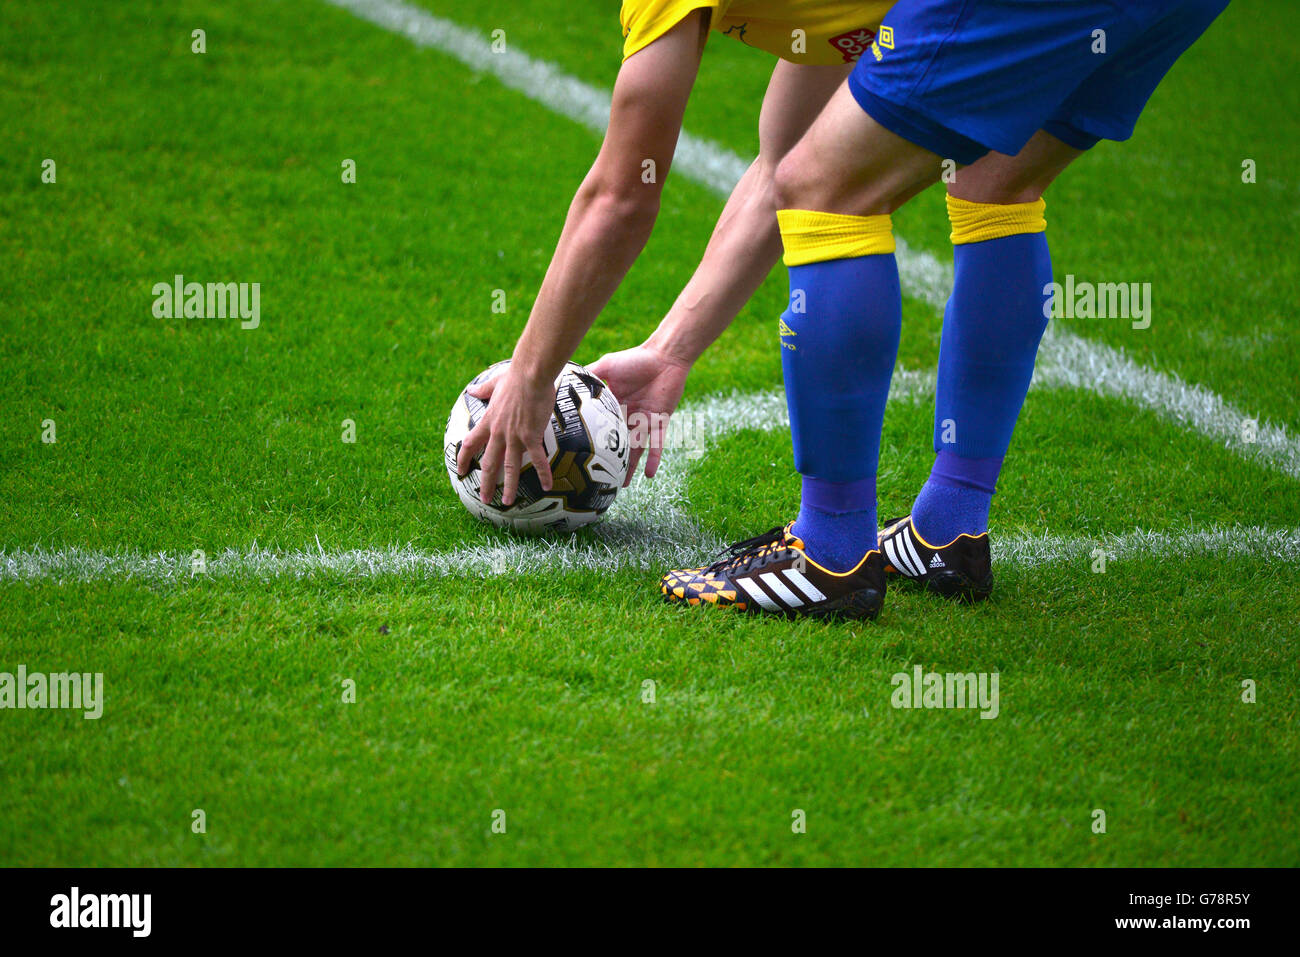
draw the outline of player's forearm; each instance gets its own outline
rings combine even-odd
[[[776,220],[776,205],[770,170],[756,159],[734,189],[720,217],[699,266],[647,344],[659,352],[684,365],[691,365],[720,336],[760,285],[780,256],[782,248]]]
[[[619,192],[584,183],[571,206],[555,252],[524,331],[514,351],[513,365],[520,373],[540,382],[553,379],[573,353],[644,247],[652,230],[658,208],[657,193]]]

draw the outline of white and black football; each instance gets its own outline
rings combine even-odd
[[[477,461],[465,477],[458,476],[456,463],[462,440],[480,419],[488,404],[463,391],[456,400],[448,420],[444,438],[446,468],[453,488],[470,513],[493,524],[526,533],[566,532],[597,521],[613,503],[627,472],[629,457],[628,432],[625,417],[615,396],[605,383],[582,366],[569,361],[556,380],[556,398],[552,417],[542,439],[553,475],[553,490],[544,492],[529,456],[524,455],[515,503],[508,508],[501,505],[501,486],[497,487],[491,505],[480,502],[480,472]],[[490,366],[468,384],[467,389],[501,374],[509,365],[509,359]]]

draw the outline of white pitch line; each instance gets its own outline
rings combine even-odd
[[[1258,421],[1253,442],[1247,442],[1248,423],[1255,420],[1204,386],[1189,384],[1176,375],[1147,369],[1119,350],[1052,326],[1041,344],[1034,383],[1041,387],[1086,389],[1125,400],[1202,435],[1248,459],[1265,464],[1300,479],[1300,440],[1281,425]],[[368,21],[410,39],[414,44],[449,54],[475,71],[490,74],[534,101],[603,135],[608,122],[611,94],[567,74],[554,65],[510,48],[494,53],[490,41],[478,33],[399,0],[325,0]],[[728,195],[749,164],[736,153],[684,131],[679,140],[673,168],[724,197]],[[924,250],[915,250],[899,239],[896,251],[903,291],[942,312],[952,289],[952,268]]]
[[[704,531],[686,509],[686,486],[691,467],[707,447],[748,428],[765,431],[789,427],[784,392],[774,390],[760,393],[716,395],[684,406],[670,421],[664,457],[654,480],[640,479],[619,494],[607,518],[585,535],[562,538],[516,538],[504,535],[497,544],[464,546],[445,552],[420,551],[408,546],[333,551],[322,548],[276,552],[254,546],[243,550],[229,549],[206,558],[207,574],[265,578],[337,574],[346,576],[405,575],[424,577],[576,571],[612,572],[625,569],[649,570],[695,564],[721,551],[726,542]],[[128,579],[177,580],[190,577],[190,554],[36,548],[0,551],[0,581]],[[889,398],[893,401],[917,401],[933,394],[933,376],[896,369]]]
[[[720,552],[726,542],[703,530],[686,509],[686,485],[694,460],[684,449],[669,449],[654,480],[639,480],[620,494],[607,519],[586,535],[555,540],[502,537],[498,543],[463,547],[441,552],[418,550],[408,545],[369,549],[328,550],[322,547],[281,552],[259,548],[227,549],[206,558],[206,576],[262,580],[325,577],[365,578],[388,577],[412,578],[471,577],[586,571],[607,574],[625,570],[654,571],[697,564]],[[1146,555],[1208,555],[1291,561],[1300,560],[1300,530],[1234,526],[1166,533],[1137,530],[1119,535],[1061,537],[1045,535],[994,539],[994,557],[999,566],[1091,562],[1094,550],[1101,548],[1112,563]],[[0,551],[0,582],[121,580],[180,581],[191,578],[190,554],[35,548]],[[747,429],[767,431],[788,427],[784,394],[772,391],[748,395],[721,395],[685,406],[679,416],[693,423],[685,435],[703,437],[708,445]],[[932,394],[934,381],[926,375],[903,371],[895,375],[890,401],[920,401]]]
[[[1025,567],[1080,561],[1091,565],[1096,549],[1105,552],[1107,562],[1117,562],[1150,556],[1174,556],[1178,560],[1196,556],[1212,556],[1218,559],[1237,558],[1294,563],[1300,560],[1300,528],[1281,529],[1256,526],[1217,526],[1172,533],[1149,531],[1140,529],[1118,534],[1104,534],[1095,538],[1080,536],[1031,535],[992,541],[994,561],[1001,564]]]
[[[695,546],[650,540],[638,542],[636,548],[557,542],[470,547],[447,552],[422,551],[408,546],[337,551],[299,550],[280,552],[262,549],[227,550],[208,558],[205,571],[195,575],[188,554],[39,548],[0,552],[0,582],[171,581],[208,578],[255,580],[329,578],[480,578],[491,575],[548,574],[584,570],[608,574],[624,570],[655,571],[697,563],[701,554]],[[1026,536],[993,541],[995,566],[1035,567],[1070,563],[1090,567],[1098,549],[1104,550],[1108,562],[1121,569],[1125,561],[1152,556],[1235,558],[1293,563],[1300,561],[1300,528],[1275,529],[1241,525],[1165,533],[1140,530],[1094,537]]]

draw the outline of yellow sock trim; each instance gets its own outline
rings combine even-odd
[[[793,209],[778,210],[777,216],[784,247],[784,264],[791,266],[878,254],[894,253],[895,248],[891,217],[887,215],[861,216]]]
[[[975,203],[947,195],[948,216],[952,225],[951,242],[955,245],[974,243],[1013,235],[1042,232],[1046,230],[1045,214],[1045,201],[1041,198],[1034,202],[1010,205]]]

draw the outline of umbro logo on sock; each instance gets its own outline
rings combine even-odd
[[[794,343],[787,341],[787,337],[794,338],[797,334],[786,322],[783,317],[779,319],[779,334],[782,347],[796,352],[797,348]]]
[[[935,553],[932,558],[928,566],[933,569],[946,567],[945,564],[937,552]]]

